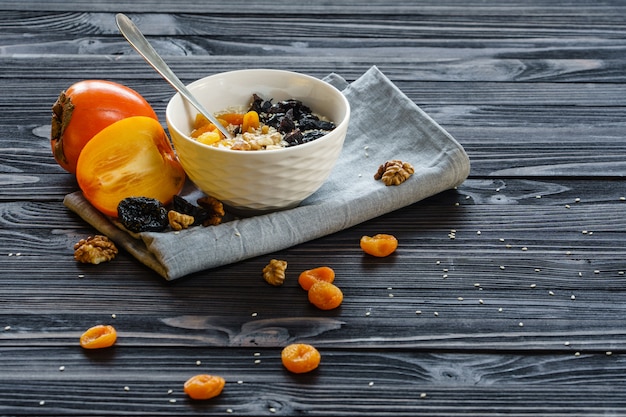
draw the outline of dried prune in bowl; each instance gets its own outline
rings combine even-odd
[[[155,231],[156,232],[164,230],[169,225],[167,210],[159,200],[145,197],[129,197],[122,200],[118,205],[118,219],[126,229],[135,232]]]

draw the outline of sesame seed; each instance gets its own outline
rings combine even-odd
[[[505,268],[506,267],[501,265],[499,268],[499,269],[504,270]]]
[[[228,413],[233,413],[233,409],[229,408],[225,410],[227,414]]]
[[[8,325],[4,327],[4,330],[7,331],[11,330],[11,326]]]
[[[436,265],[440,265],[440,261],[438,259],[436,262]]]
[[[45,401],[44,400],[40,400],[42,401],[39,401],[39,405],[41,406],[45,405]]]
[[[476,233],[477,235],[481,235],[481,231],[479,229]]]
[[[480,287],[480,283],[476,283],[475,282],[474,287]]]
[[[512,245],[508,244],[506,244],[505,247],[508,248],[512,248]]]
[[[626,201],[626,197],[619,197],[619,200],[622,201]]]
[[[577,299],[576,298],[576,296],[575,295],[571,295],[570,299],[573,300]]]
[[[536,288],[536,284],[532,284],[531,283],[530,288]]]
[[[457,300],[460,301],[464,301],[464,298],[462,297],[458,297]]]
[[[420,310],[416,310],[415,313],[417,315],[419,315],[423,312]]]
[[[500,191],[500,188],[496,188],[495,191],[498,192]]]
[[[389,293],[388,296],[389,298],[393,298],[395,296],[391,293]]]
[[[241,233],[239,232],[235,232],[235,236],[240,237],[241,235]]]
[[[370,386],[374,386],[374,383],[375,382],[371,381],[367,384]]]
[[[570,209],[572,207],[568,204],[566,204],[565,207],[566,209]]]
[[[261,353],[259,352],[254,352],[253,356],[257,357],[261,356]]]
[[[541,195],[536,195],[536,197],[534,198],[540,199],[541,197]]]
[[[506,240],[504,238],[500,238],[499,240],[500,242],[504,242]]]
[[[86,276],[83,274],[78,274],[78,278],[83,278]]]
[[[250,315],[253,317],[257,317],[258,315],[258,313],[254,312]]]
[[[454,205],[455,206],[460,206],[460,203],[459,202],[455,202]]]
[[[130,391],[130,388],[128,386],[124,386],[124,391]]]
[[[582,272],[579,272],[578,275],[580,277],[584,276],[583,275]]]
[[[200,366],[201,365],[201,361],[199,360],[196,361],[196,366]]]
[[[566,251],[566,255],[569,255],[567,256],[571,255],[571,251]]]
[[[479,304],[482,304],[480,305],[484,304],[484,301],[482,299],[480,299],[478,300]]]
[[[60,366],[59,368],[59,372],[60,370],[61,372],[65,370],[65,366]]]
[[[550,291],[547,293],[551,296],[554,296],[556,294],[552,291]]]
[[[566,346],[570,346],[570,342],[569,341],[565,341],[567,342],[564,342],[565,347]]]
[[[274,413],[276,413],[277,409],[273,407],[270,407],[269,410],[269,412]]]
[[[620,271],[619,270],[618,275],[624,275],[624,271]]]
[[[526,251],[529,249],[526,247],[522,247],[521,249],[522,251]]]
[[[448,275],[447,274],[443,274],[442,277],[444,279],[448,278]]]
[[[611,356],[613,354],[612,351],[607,351],[606,354],[607,356]]]
[[[518,326],[521,327],[525,326],[524,325],[524,323],[523,322],[519,322]]]
[[[502,308],[498,308],[498,312],[502,312],[504,310]]]
[[[173,392],[172,388],[171,390],[170,388],[167,392],[168,395],[171,395]]]
[[[111,315],[112,319],[116,319],[116,314],[113,314]]]
[[[448,268],[445,268],[441,271],[446,272],[450,271],[449,270]]]
[[[541,269],[537,268],[535,268],[534,271],[537,272],[541,272]]]
[[[579,356],[582,354],[579,352],[575,352],[574,356]]]
[[[371,314],[370,310],[369,312],[368,310],[365,314],[365,316],[369,317]]]
[[[438,312],[434,312],[434,316],[437,317],[439,316],[439,313]]]
[[[258,364],[262,362],[260,361],[262,360],[258,359],[253,362],[256,364]]]
[[[577,203],[578,203],[582,200],[580,198],[576,198],[574,201]]]
[[[582,232],[582,234],[586,234],[589,232],[586,230],[582,230],[581,234]]]
[[[169,399],[169,403],[176,403],[176,399]]]
[[[238,384],[243,384],[243,381],[242,380],[238,380],[237,383]]]
[[[427,394],[425,393],[421,393],[420,396],[420,398],[426,398],[427,396]]]
[[[594,270],[594,274],[599,274],[600,272],[600,270]]]

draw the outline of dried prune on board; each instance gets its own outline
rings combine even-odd
[[[118,205],[118,218],[124,227],[132,232],[161,231],[165,229],[169,224],[167,210],[159,200],[145,197],[129,197],[122,200]]]
[[[197,225],[201,224],[211,216],[211,213],[203,207],[197,206],[178,195],[173,195],[173,209],[178,212],[195,217],[193,225]]]

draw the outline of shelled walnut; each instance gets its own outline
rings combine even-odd
[[[399,160],[391,160],[386,162],[379,167],[377,172],[374,176],[374,180],[382,180],[383,183],[388,186],[395,185],[399,185],[408,179],[414,172],[414,168],[410,163]]]
[[[102,235],[95,235],[94,237],[90,236],[86,239],[82,239],[74,245],[74,259],[82,263],[98,264],[104,262],[111,261],[117,255],[118,251],[113,241]]]
[[[263,269],[263,276],[266,282],[274,286],[279,286],[283,284],[285,280],[286,274],[287,262],[283,260],[272,259]]]
[[[179,231],[183,229],[186,229],[193,224],[195,220],[193,216],[181,213],[171,209],[168,213],[168,219],[170,227],[175,231]]]
[[[222,202],[215,198],[210,196],[206,196],[197,200],[198,205],[206,210],[209,214],[203,222],[203,226],[219,225],[221,222],[225,214],[225,211]]]

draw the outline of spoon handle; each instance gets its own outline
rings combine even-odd
[[[152,46],[133,22],[125,14],[119,13],[116,16],[116,22],[120,32],[134,49],[167,81],[177,90],[182,97],[186,100],[211,122],[228,138],[232,137],[230,133],[216,118],[205,109],[202,105],[192,94],[175,74]]]

